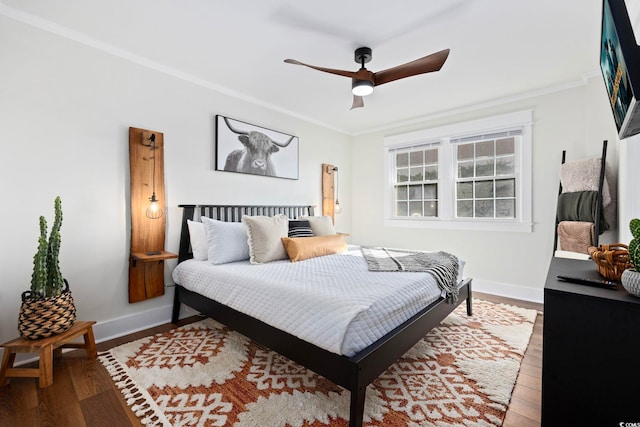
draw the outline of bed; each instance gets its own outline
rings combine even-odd
[[[366,387],[424,336],[429,331],[436,326],[461,303],[466,302],[467,315],[472,315],[471,296],[471,279],[466,278],[459,283],[459,294],[456,301],[440,296],[426,306],[418,308],[416,313],[366,346],[346,355],[328,349],[253,317],[176,283],[172,316],[172,322],[177,323],[182,303],[218,321],[321,375],[351,392],[349,426],[362,426],[363,419]],[[188,221],[201,216],[227,222],[240,222],[243,215],[253,215],[271,216],[283,214],[292,219],[306,215],[313,216],[313,206],[179,205],[183,210],[178,265],[193,259],[189,235]]]

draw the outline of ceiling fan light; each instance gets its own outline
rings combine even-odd
[[[374,88],[373,82],[366,80],[353,80],[352,87],[352,93],[357,96],[365,96],[370,95],[373,91],[373,86]]]

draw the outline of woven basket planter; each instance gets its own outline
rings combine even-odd
[[[18,329],[21,336],[26,339],[40,339],[45,338],[62,333],[70,329],[76,318],[76,310],[73,298],[69,289],[69,285],[65,278],[65,288],[61,294],[48,297],[42,297],[30,291],[25,291],[22,295],[22,304],[19,313]]]
[[[624,270],[633,268],[633,264],[631,263],[627,245],[620,243],[614,243],[612,244],[604,244],[597,247],[592,246],[588,248],[588,253],[596,264],[598,272],[604,277],[610,280],[619,281]]]

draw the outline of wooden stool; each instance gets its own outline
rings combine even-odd
[[[92,327],[96,321],[76,321],[70,329],[60,334],[37,340],[32,340],[21,338],[17,338],[1,345],[4,349],[2,364],[0,368],[0,386],[4,385],[7,378],[16,377],[32,377],[39,378],[39,388],[49,387],[53,382],[53,358],[61,356],[62,348],[82,348],[86,349],[88,359],[95,359],[97,354]],[[16,353],[39,353],[39,368],[13,368]],[[84,336],[84,344],[79,342],[69,342],[82,335]]]

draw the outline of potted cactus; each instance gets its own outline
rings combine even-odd
[[[60,231],[62,223],[62,215],[61,200],[58,195],[54,202],[55,218],[47,241],[47,223],[44,216],[39,217],[40,232],[37,251],[34,257],[34,264],[30,289],[22,294],[22,303],[19,315],[18,329],[22,337],[30,339],[39,339],[61,333],[69,329],[75,320],[76,311],[68,283],[62,276],[59,265],[59,255],[61,243]]]
[[[630,260],[634,267],[634,269],[628,269],[623,272],[621,279],[624,288],[633,295],[640,296],[640,219],[635,218],[630,221],[629,227],[633,237],[629,245],[629,254]]]

